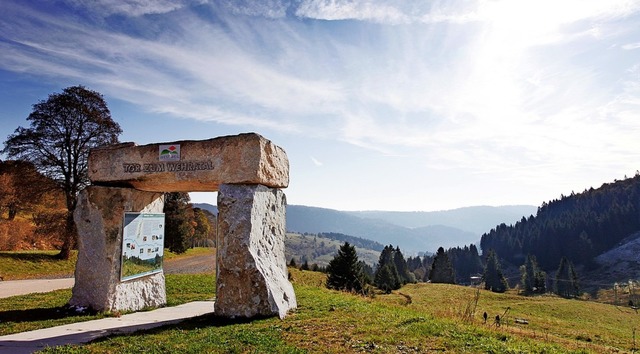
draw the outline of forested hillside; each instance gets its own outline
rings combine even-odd
[[[306,262],[310,267],[314,264],[323,268],[327,266],[330,260],[334,258],[340,247],[346,241],[355,245],[358,256],[360,260],[371,266],[375,265],[380,254],[380,251],[384,246],[372,241],[356,237],[336,233],[328,234],[309,234],[287,233],[285,237],[285,255],[288,263],[292,258],[297,265],[301,265]]]
[[[556,269],[562,257],[589,268],[594,265],[594,257],[614,247],[624,239],[640,229],[640,174],[632,178],[628,178],[603,185],[597,189],[592,188],[581,193],[561,197],[539,207],[535,217],[523,218],[514,225],[508,226],[502,223],[481,237],[481,247],[484,253],[492,248],[503,259],[516,265],[523,264],[527,254],[535,255],[540,266],[547,270]]]
[[[348,242],[352,245],[359,248],[370,249],[378,252],[383,251],[384,245],[375,241],[370,240],[358,237],[336,233],[318,233],[319,236],[333,240],[344,242]]]

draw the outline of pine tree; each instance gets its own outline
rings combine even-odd
[[[579,296],[579,286],[577,274],[573,265],[566,257],[562,257],[560,264],[556,273],[555,287],[555,291],[557,295],[565,297],[575,297]]]
[[[569,279],[567,278],[568,268],[568,261],[564,256],[560,262],[558,269],[557,269],[555,281],[554,285],[555,293],[561,296],[568,297],[570,293],[569,290],[570,286],[569,285]]]
[[[310,270],[310,269],[309,265],[308,260],[305,260],[301,266],[300,269],[303,270]]]
[[[546,293],[546,273],[539,268],[537,262],[536,257],[532,255],[528,255],[525,264],[520,267],[521,273],[521,281],[524,292],[529,294],[536,293]]]
[[[422,260],[422,266],[421,266],[424,270],[424,275],[422,279],[421,280],[427,282],[425,281],[429,281],[430,271],[433,263],[434,257],[433,255],[425,255]]]
[[[447,254],[444,250],[443,247],[439,247],[435,256],[431,269],[430,275],[430,279],[432,283],[444,283],[455,284],[455,272],[452,264]]]
[[[362,293],[366,283],[366,279],[359,262],[355,247],[346,242],[339,249],[337,254],[329,263],[326,269],[327,273],[327,281],[326,286],[330,289]]]
[[[547,288],[546,285],[546,273],[539,269],[536,271],[535,278],[535,288],[537,293],[541,293],[542,294],[546,293]]]
[[[386,264],[376,271],[374,282],[376,287],[388,294],[393,290],[400,289],[401,285],[398,279],[397,270],[393,264]]]
[[[385,292],[398,289],[402,286],[402,282],[394,261],[395,248],[391,245],[389,245],[384,247],[380,255],[374,278],[374,285]]]
[[[165,219],[165,247],[175,253],[183,253],[189,248],[189,240],[192,236],[194,232],[193,215],[193,211],[190,202],[189,194],[182,192],[165,193],[165,203],[164,207]]]
[[[508,285],[506,280],[502,272],[498,258],[496,252],[492,250],[490,250],[487,257],[486,265],[484,270],[483,279],[485,283],[485,289],[500,293],[504,292],[508,289]]]
[[[373,269],[370,265],[363,261],[359,261],[360,266],[362,270],[366,280],[366,283],[369,284],[373,283],[374,277],[374,273]]]
[[[403,285],[410,282],[415,281],[415,277],[411,276],[408,269],[407,263],[398,245],[396,247],[393,258],[393,262],[396,267],[398,273],[399,279]]]
[[[457,247],[448,249],[445,253],[447,254],[453,266],[456,282],[463,284],[471,282],[471,277],[483,272],[484,267],[476,246],[472,244],[468,246],[464,246],[464,248]]]
[[[393,259],[395,250],[392,245],[388,245],[384,247],[384,248],[381,252],[380,257],[379,255],[378,267],[376,268],[381,268],[383,265],[393,263]]]
[[[535,288],[536,276],[535,277],[537,265],[536,263],[535,256],[528,255],[525,264],[521,268],[521,280],[524,293],[533,293]]]

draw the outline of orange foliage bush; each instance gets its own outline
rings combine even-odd
[[[60,249],[62,242],[60,236],[57,232],[45,232],[50,230],[52,226],[58,223],[53,218],[50,228],[36,227],[32,221],[21,219],[8,220],[0,219],[0,251],[33,250],[33,249],[42,250],[47,250]]]
[[[4,251],[8,251],[26,249],[31,249],[32,247],[28,246],[28,240],[34,235],[34,227],[30,222],[22,220],[0,220],[0,250]]]

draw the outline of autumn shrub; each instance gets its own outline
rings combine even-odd
[[[28,246],[28,242],[32,237],[34,233],[34,226],[26,220],[15,219],[13,220],[0,220],[0,250],[7,251],[23,249]]]
[[[33,221],[36,226],[33,234],[30,239],[35,248],[40,249],[58,249],[62,246],[65,227],[65,219],[67,211],[63,209],[43,209],[33,215]]]

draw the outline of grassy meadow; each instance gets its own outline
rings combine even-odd
[[[495,353],[631,353],[637,346],[634,342],[634,331],[640,327],[640,315],[629,308],[579,300],[569,300],[551,296],[523,297],[515,293],[498,294],[467,287],[441,284],[409,284],[393,294],[365,297],[329,290],[324,287],[324,274],[290,269],[299,308],[284,319],[266,318],[248,321],[220,319],[209,315],[196,318],[178,324],[129,335],[114,336],[81,346],[67,346],[48,349],[46,353],[160,353],[174,352],[195,353],[331,353],[358,352],[393,353],[442,352]],[[42,294],[0,299],[0,333],[5,334],[23,330],[97,318],[106,314],[95,314],[83,316],[59,316],[54,309],[61,309],[70,294],[69,290]],[[214,288],[213,274],[167,275],[167,294],[170,306],[189,301],[211,298]],[[5,320],[8,313],[23,319],[13,324]],[[501,325],[497,326],[493,320],[496,314],[501,315]],[[526,320],[529,324],[516,324],[516,318]],[[485,324],[482,316],[486,311],[489,319]]]
[[[73,275],[77,258],[77,251],[73,251],[69,260],[60,260],[56,256],[60,251],[50,251],[35,250],[31,251],[0,251],[0,276],[4,280],[12,280],[42,278],[71,277]],[[208,255],[215,251],[211,248],[198,247],[200,248],[188,249],[184,254],[176,254],[166,249],[164,251],[164,261],[193,257],[201,255]]]
[[[0,251],[0,276],[4,280],[13,280],[22,279],[41,278],[44,276],[48,278],[65,277],[73,276],[75,265],[77,258],[77,251],[72,251],[71,256],[68,260],[59,260],[56,256],[60,251],[47,251],[37,250],[35,251]]]

